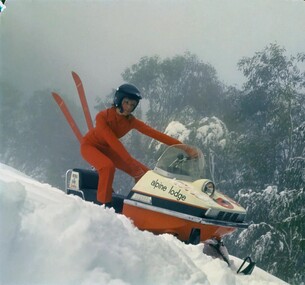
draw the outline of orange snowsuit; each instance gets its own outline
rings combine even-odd
[[[125,116],[118,114],[114,106],[98,113],[96,117],[96,126],[85,135],[81,144],[81,154],[86,161],[98,171],[99,177],[97,196],[97,200],[104,204],[112,201],[112,185],[114,177],[115,167],[134,177],[137,182],[149,169],[131,156],[120,141],[119,139],[129,132],[131,129],[135,129],[142,133],[163,143],[168,145],[181,144],[179,140],[173,138],[154,129],[134,117],[133,115]]]

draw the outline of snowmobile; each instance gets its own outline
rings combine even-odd
[[[213,251],[212,255],[220,257],[231,266],[222,243],[222,237],[233,232],[237,229],[245,229],[249,225],[245,222],[246,210],[234,200],[220,192],[215,186],[214,182],[206,178],[204,174],[205,164],[204,157],[201,151],[196,147],[198,157],[192,158],[178,145],[174,145],[167,148],[157,161],[154,169],[148,171],[132,188],[127,195],[113,193],[111,206],[119,213],[129,217],[140,230],[146,230],[156,234],[170,233],[183,242],[190,244],[198,244],[202,242]],[[96,199],[98,180],[98,173],[92,169],[73,168],[66,172],[65,190],[67,194],[76,195],[87,201],[100,204]],[[82,136],[59,94],[53,93],[54,98],[64,114],[76,136],[80,140]],[[72,73],[80,96],[88,126],[92,129],[92,124],[81,81],[76,73]],[[248,256],[238,271],[245,274],[251,274],[255,264]],[[241,269],[247,261],[247,268]]]
[[[247,228],[248,224],[244,222],[246,214],[246,210],[233,200],[218,191],[212,181],[204,178],[204,157],[201,151],[197,148],[198,158],[192,159],[178,146],[169,146],[158,160],[154,169],[147,172],[133,187],[126,197],[113,193],[113,202],[112,206],[116,212],[121,213],[130,218],[139,229],[151,231],[156,234],[169,233],[181,240],[188,243],[198,243],[214,237],[220,239],[225,235],[233,232],[238,228]],[[67,171],[66,178],[66,193],[77,195],[87,201],[98,203],[96,198],[98,175],[94,170],[72,169]]]
[[[222,237],[233,232],[237,229],[245,229],[249,225],[245,222],[246,210],[235,201],[217,190],[213,181],[204,178],[204,157],[201,151],[197,148],[198,157],[191,158],[177,145],[168,147],[158,160],[153,170],[149,170],[132,188],[126,196],[113,193],[113,199],[111,207],[117,212],[129,217],[140,230],[146,230],[158,234],[168,233],[173,235],[183,242],[190,244],[198,244],[202,242],[205,244],[204,253],[221,258],[231,266],[227,252],[222,242]],[[70,169],[66,172],[65,193],[76,195],[87,201],[100,204],[96,199],[98,176],[96,170]],[[243,262],[249,262],[247,269],[238,270],[245,274],[251,274],[255,264],[248,256]]]

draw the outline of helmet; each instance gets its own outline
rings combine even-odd
[[[131,84],[124,84],[120,86],[119,86],[116,91],[114,96],[114,100],[113,102],[115,107],[121,108],[122,100],[126,97],[137,101],[137,105],[142,98],[140,95],[140,92],[137,87]]]

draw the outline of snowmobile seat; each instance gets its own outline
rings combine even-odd
[[[66,178],[66,190],[67,194],[71,194],[76,195],[87,201],[92,202],[96,204],[101,205],[101,203],[96,199],[98,182],[99,177],[97,171],[93,170],[76,168],[67,171]],[[113,207],[117,213],[121,213],[123,208],[123,204],[125,196],[119,194],[113,193],[112,196],[112,201],[110,205],[107,205],[107,207]]]
[[[98,181],[98,174],[96,171],[92,170],[76,168],[67,171],[66,178],[66,190],[67,194],[71,194],[79,196],[84,199],[84,200],[93,202],[98,204],[98,201],[96,200],[96,196]]]
[[[113,207],[114,208],[116,213],[122,213],[124,203],[124,199],[126,198],[125,196],[118,194],[114,193],[112,194],[112,198],[111,207]]]
[[[79,181],[79,188],[82,189],[87,189],[96,190],[98,185],[98,175],[97,171],[93,170],[76,168],[72,170],[80,174]]]

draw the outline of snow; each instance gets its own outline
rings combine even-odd
[[[169,234],[157,236],[145,231],[140,231],[134,227],[131,221],[123,215],[116,214],[113,209],[109,209],[86,202],[75,196],[68,196],[64,192],[49,185],[40,183],[10,167],[0,164],[0,285],[20,284],[24,285],[77,284],[87,285],[98,284],[118,285],[137,284],[173,284],[177,285],[198,284],[228,285],[259,284],[287,284],[256,267],[251,276],[237,275],[222,261],[214,259],[202,253],[202,245],[186,245]],[[240,259],[231,256],[237,266],[241,263]]]
[[[197,139],[202,141],[203,145],[217,145],[221,148],[223,149],[225,147],[226,143],[226,136],[228,132],[223,122],[216,117],[214,116],[210,118],[208,117],[203,118],[199,123],[200,127],[197,129],[196,133],[196,137]]]
[[[185,125],[177,121],[173,121],[171,122],[170,122],[165,130],[165,133],[170,136],[172,136],[183,142],[189,139],[189,136],[191,131],[186,128]]]

